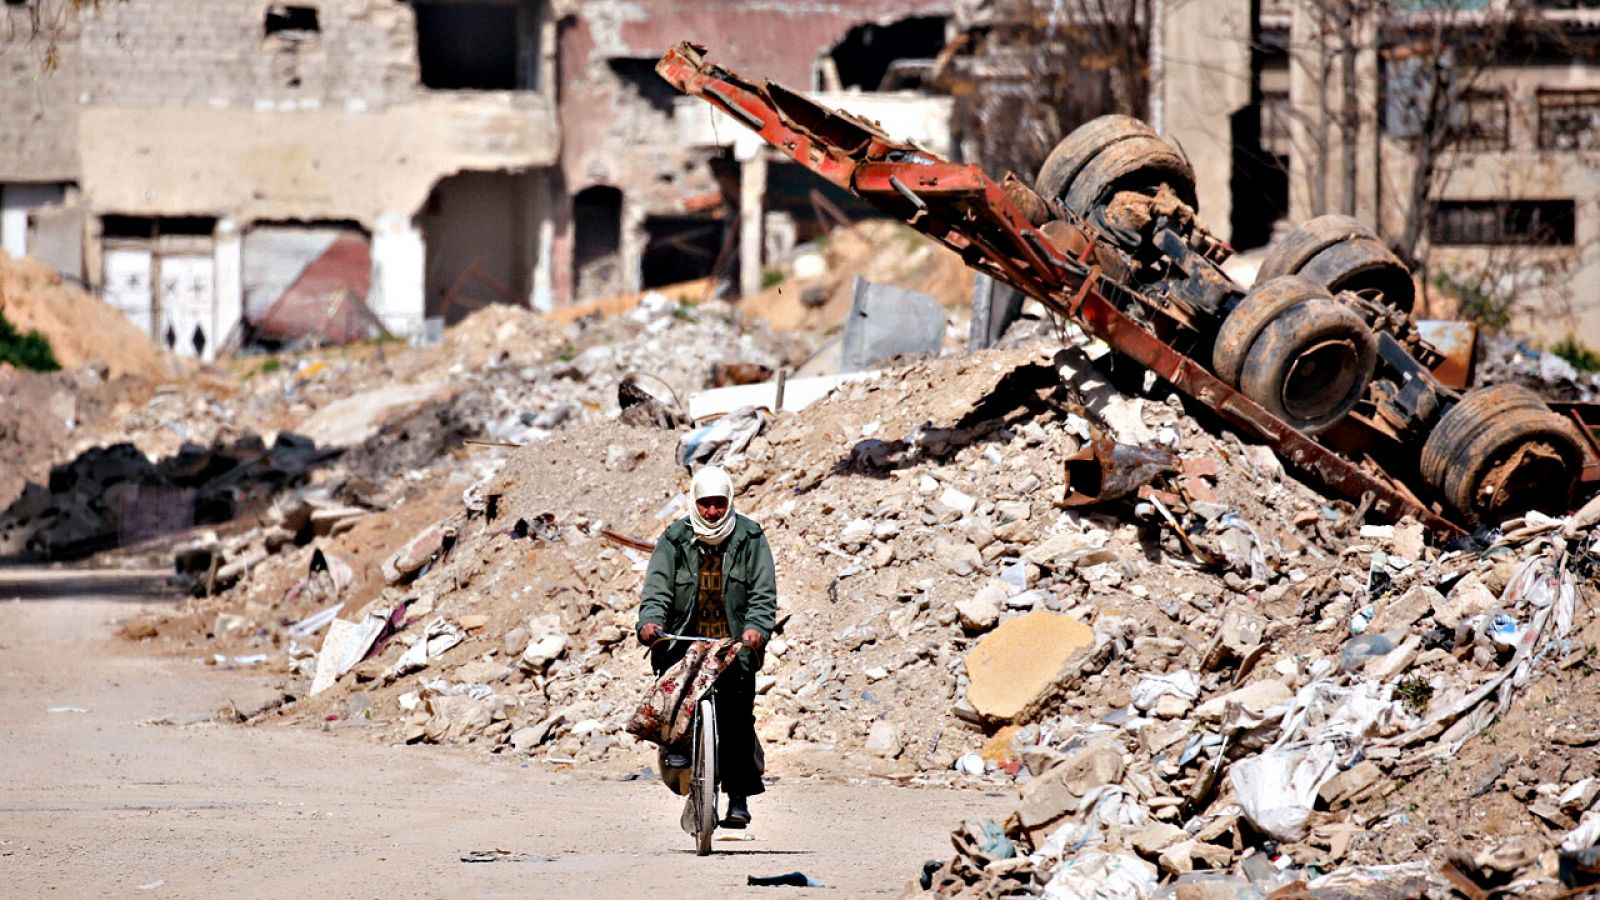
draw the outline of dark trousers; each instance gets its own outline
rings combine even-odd
[[[718,765],[725,792],[737,796],[751,796],[765,792],[761,777],[764,769],[764,760],[754,729],[755,672],[736,662],[716,683],[718,745]]]

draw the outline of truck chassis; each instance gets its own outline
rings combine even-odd
[[[1582,405],[1554,412],[1528,390],[1509,384],[1461,392],[1443,385],[1430,370],[1444,359],[1416,332],[1410,274],[1364,225],[1342,216],[1320,216],[1290,234],[1269,256],[1253,289],[1239,287],[1220,267],[1232,249],[1209,233],[1196,212],[1192,172],[1186,159],[1136,118],[1109,115],[1087,123],[1062,140],[1030,186],[1009,173],[998,183],[973,164],[954,163],[882,133],[876,124],[826,108],[773,82],[755,84],[705,60],[704,48],[681,42],[663,54],[656,71],[677,89],[726,113],[796,162],[957,252],[968,266],[1015,287],[1113,348],[1113,367],[1154,374],[1273,449],[1301,472],[1390,520],[1412,515],[1442,539],[1531,510],[1564,512],[1580,487],[1600,478],[1597,419]]]

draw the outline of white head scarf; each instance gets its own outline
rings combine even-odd
[[[691,486],[689,519],[697,538],[708,545],[718,546],[731,534],[736,523],[733,501],[733,486],[730,476],[723,468],[715,466],[707,466],[700,469],[693,477]],[[709,522],[700,515],[696,501],[709,497],[725,497],[728,501],[728,507],[721,519],[715,522]]]

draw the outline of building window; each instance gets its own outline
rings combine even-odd
[[[826,90],[855,89],[870,91],[906,89],[918,86],[927,74],[931,74],[933,61],[945,47],[947,18],[942,16],[914,16],[886,24],[866,23],[854,27],[822,58],[821,87]]]
[[[670,116],[676,100],[681,94],[655,71],[656,58],[613,57],[607,61],[609,67],[630,91],[655,110]]]
[[[1444,245],[1492,245],[1571,246],[1575,244],[1575,202],[1566,200],[1440,201],[1437,206],[1433,230],[1433,243]]]
[[[414,3],[421,81],[425,88],[441,90],[538,90],[540,5],[532,0],[476,0],[441,2],[418,0]]]
[[[265,36],[282,35],[286,38],[307,37],[320,31],[318,12],[315,7],[274,4],[267,9],[264,22],[264,32]]]
[[[1473,91],[1463,95],[1451,115],[1449,140],[1452,146],[1460,150],[1478,152],[1499,152],[1509,148],[1509,106],[1506,95],[1501,92]]]
[[[1600,125],[1600,90],[1541,90],[1537,92],[1538,112],[1538,147],[1542,150],[1573,151],[1590,151],[1600,148],[1600,141],[1596,135]]]

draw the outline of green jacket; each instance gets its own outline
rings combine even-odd
[[[736,638],[747,629],[755,629],[767,640],[776,624],[776,592],[775,567],[770,547],[759,523],[736,513],[736,526],[724,545],[724,600],[731,634]],[[649,623],[656,623],[671,633],[678,633],[690,623],[697,598],[700,549],[687,516],[671,524],[658,539],[645,576],[636,631]],[[652,650],[652,666],[659,672],[680,658],[688,647],[682,642],[659,642]],[[764,654],[753,654],[747,649],[740,651],[739,662],[752,671],[760,668]]]

